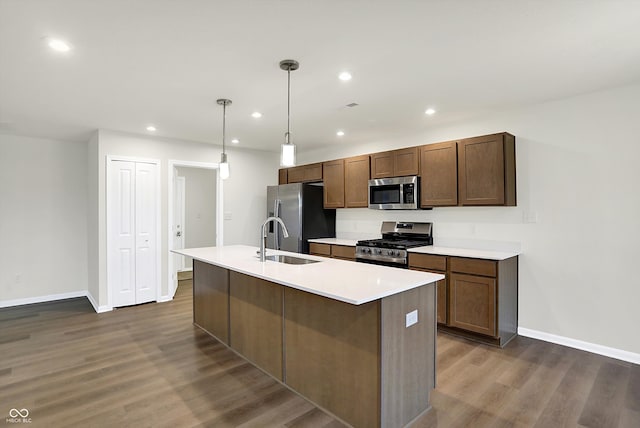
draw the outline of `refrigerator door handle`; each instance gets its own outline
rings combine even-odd
[[[280,250],[280,246],[279,231],[278,223],[274,222],[274,245],[275,249]],[[281,200],[279,199],[275,199],[274,204],[274,213],[275,217],[280,217],[280,210]]]

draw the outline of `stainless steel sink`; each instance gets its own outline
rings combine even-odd
[[[294,264],[299,265],[315,263],[320,262],[317,260],[313,260],[285,255],[273,255],[269,256],[265,256],[266,260],[278,262],[288,264]]]

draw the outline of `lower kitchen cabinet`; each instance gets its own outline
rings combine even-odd
[[[437,317],[439,330],[502,347],[517,335],[518,305],[518,256],[502,260],[491,260],[413,253],[409,253],[409,269],[445,274],[446,278],[437,283]]]
[[[228,329],[228,323],[229,311],[228,306],[229,284],[229,270],[196,260],[193,260],[194,267],[193,286],[194,301],[193,308],[193,315],[194,323],[199,326],[208,331],[225,344],[229,344]]]
[[[449,325],[455,327],[489,336],[496,337],[496,278],[485,277],[452,273],[449,279],[450,291],[449,310],[450,316]]]
[[[309,243],[309,254],[319,256],[328,257],[352,261],[355,261],[355,246],[335,245],[319,243]]]
[[[413,270],[418,270],[426,272],[441,274],[445,275],[445,279],[436,282],[437,296],[436,304],[437,314],[437,320],[438,324],[447,324],[448,316],[448,303],[447,268],[447,257],[443,256],[423,254],[419,254],[409,253],[409,268]]]

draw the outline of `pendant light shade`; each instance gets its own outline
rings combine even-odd
[[[218,99],[216,103],[223,106],[223,124],[222,141],[223,151],[221,155],[221,160],[219,164],[219,174],[221,179],[226,179],[230,176],[229,164],[227,160],[227,155],[225,151],[226,125],[226,106],[232,104],[232,101],[228,99]]]
[[[287,94],[287,130],[285,134],[285,140],[281,147],[281,157],[280,164],[285,167],[294,166],[296,162],[296,150],[295,145],[291,142],[290,123],[290,72],[299,69],[299,63],[294,60],[288,59],[280,61],[280,69],[287,71],[288,76],[287,85],[288,89]]]

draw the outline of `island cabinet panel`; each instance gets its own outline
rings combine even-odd
[[[426,344],[435,343],[436,327],[436,317],[434,309],[435,291],[434,286],[424,286],[381,299],[381,356],[382,360],[381,377],[381,426],[386,427],[404,427],[429,408],[430,391],[435,387],[435,349]],[[406,327],[407,314],[416,311],[417,323]]]
[[[420,166],[420,186],[421,197],[420,201],[421,207],[454,206],[458,204],[457,153],[457,145],[456,141],[425,145],[420,148],[421,161]]]
[[[229,309],[228,304],[229,282],[229,270],[196,260],[193,260],[193,292],[194,296],[193,303],[193,317],[194,323],[204,329],[225,344],[229,344]]]
[[[499,205],[516,206],[515,157],[515,137],[507,133],[496,134],[465,139],[458,142],[458,165],[459,201],[461,205]]]
[[[285,288],[285,350],[286,384],[318,405],[327,409],[354,427],[380,427],[380,421],[380,300],[357,306],[289,288]]]
[[[332,161],[323,163],[323,186],[324,208],[327,209],[341,208],[345,207],[345,182],[344,159]]]
[[[369,155],[364,155],[345,159],[345,207],[349,208],[368,207],[368,181],[370,178],[370,159]]]
[[[229,298],[229,311],[230,325],[229,346],[247,359],[279,380],[283,381],[283,322],[282,318],[283,310],[283,286],[254,277],[231,271],[230,275]]]

